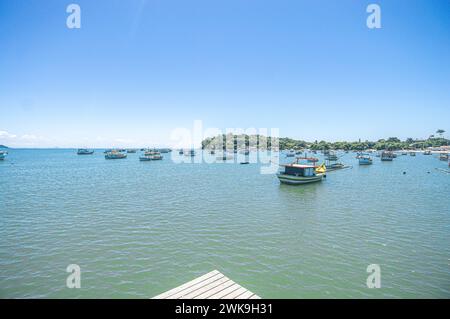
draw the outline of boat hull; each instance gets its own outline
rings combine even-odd
[[[314,176],[308,177],[301,176],[297,176],[279,173],[277,176],[281,183],[285,184],[294,185],[299,185],[313,183],[322,181],[324,175],[322,174],[318,174]]]
[[[127,157],[124,153],[123,155],[105,155],[105,159],[109,160],[112,159],[125,159]]]
[[[372,160],[364,159],[359,159],[359,165],[371,165],[373,163]]]

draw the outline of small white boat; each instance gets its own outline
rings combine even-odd
[[[447,161],[449,159],[449,155],[446,153],[441,153],[439,157],[440,160],[443,161]]]

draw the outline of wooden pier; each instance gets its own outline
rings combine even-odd
[[[214,270],[206,274],[184,284],[154,297],[151,299],[260,299],[260,297],[234,282],[230,279],[218,271]]]

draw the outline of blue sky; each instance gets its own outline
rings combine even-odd
[[[406,0],[385,1],[213,0],[120,0],[26,1],[0,0],[0,143],[13,146],[66,147],[153,146],[170,145],[170,133],[177,127],[192,128],[193,120],[203,120],[203,127],[232,128],[279,128],[280,135],[309,140],[361,140],[389,137],[427,137],[440,127],[450,132],[450,1]],[[368,29],[366,8],[372,2],[381,6],[382,29]],[[81,6],[81,29],[68,29],[66,7],[72,2]]]

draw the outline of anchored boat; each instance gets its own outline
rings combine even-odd
[[[317,173],[316,170],[317,167],[314,165],[304,164],[300,164],[299,160],[303,158],[298,158],[294,163],[281,165],[279,166],[284,167],[284,171],[277,173],[277,176],[281,183],[292,185],[299,185],[323,181],[321,180],[325,177],[325,173]]]
[[[358,159],[359,163],[359,165],[369,165],[373,164],[373,161],[371,157],[367,154],[361,153],[357,153],[359,154],[355,157]]]
[[[140,161],[145,161],[158,160],[162,160],[163,158],[163,157],[159,151],[155,150],[149,150],[145,151],[144,155],[139,157]]]
[[[393,161],[394,157],[394,153],[389,151],[383,151],[381,154],[381,161]]]
[[[82,148],[77,150],[77,155],[90,155],[94,153],[94,150],[90,150],[85,148]]]
[[[7,151],[0,151],[0,160],[4,160],[5,159],[7,154],[8,154]]]
[[[289,150],[289,151],[286,155],[286,157],[294,157],[296,155],[294,151],[293,150]]]
[[[127,154],[122,152],[118,150],[113,150],[111,151],[106,153],[105,155],[105,159],[123,159],[127,157]]]

